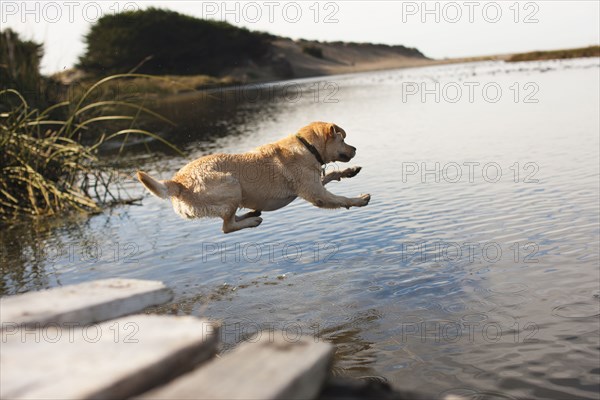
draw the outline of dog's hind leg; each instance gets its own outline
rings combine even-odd
[[[260,213],[253,212],[242,216],[243,218],[236,217],[235,214],[242,202],[242,190],[238,180],[228,173],[212,173],[203,177],[204,190],[202,194],[203,198],[202,207],[209,210],[205,215],[219,217],[223,219],[222,229],[224,233],[230,233],[246,228],[257,227],[262,222],[262,218],[259,217]]]
[[[248,217],[238,221],[234,210],[232,213],[224,217],[223,218],[223,225],[222,229],[225,234],[237,231],[242,229],[249,228],[253,228],[259,226],[263,221],[261,217],[256,216],[252,217]]]
[[[258,217],[262,215],[261,211],[256,211],[256,210],[244,214],[240,216],[237,216],[236,214],[235,218],[236,222],[242,221],[242,220],[253,217]]]

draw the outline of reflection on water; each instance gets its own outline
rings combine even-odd
[[[2,231],[2,294],[8,294],[108,277],[160,279],[175,290],[176,300],[155,312],[206,316],[223,321],[223,350],[260,335],[283,335],[290,340],[301,333],[334,343],[338,349],[334,373],[365,377],[382,377],[398,387],[432,393],[458,393],[475,398],[597,398],[600,380],[599,307],[599,88],[598,59],[516,64],[486,63],[368,73],[327,78],[338,90],[326,99],[319,92],[328,82],[305,80],[296,99],[275,94],[247,102],[232,97],[207,99],[205,94],[193,94],[162,106],[164,111],[180,125],[169,137],[183,147],[191,159],[213,151],[240,152],[283,136],[314,120],[335,121],[348,132],[348,142],[359,149],[353,164],[364,166],[359,176],[330,186],[330,190],[341,195],[373,194],[371,204],[363,209],[324,211],[298,200],[282,210],[265,214],[261,227],[223,236],[219,220],[181,221],[166,202],[146,196],[143,206],[124,206],[87,219],[79,217],[17,224]],[[139,167],[166,178],[188,161],[171,155],[136,157],[131,170]],[[131,181],[131,192],[140,193],[140,186]]]

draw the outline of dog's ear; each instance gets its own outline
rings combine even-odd
[[[337,133],[343,134],[342,135],[344,139],[346,135],[346,134],[344,130],[335,124],[334,123],[331,123],[327,124],[327,134],[328,138],[334,138]]]

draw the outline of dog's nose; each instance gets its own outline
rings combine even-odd
[[[357,149],[353,146],[350,146],[353,152],[356,152]]]

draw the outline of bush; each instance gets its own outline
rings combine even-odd
[[[0,113],[0,222],[8,220],[19,214],[32,215],[49,215],[65,210],[99,211],[101,205],[132,201],[120,197],[120,181],[114,172],[114,165],[103,165],[97,155],[98,149],[108,140],[121,139],[121,150],[131,136],[139,135],[155,139],[177,151],[175,147],[155,134],[138,128],[138,115],[143,114],[170,122],[154,112],[136,104],[119,101],[88,102],[89,95],[102,84],[124,76],[107,77],[93,86],[74,104],[67,102],[60,103],[41,111],[30,106],[20,93],[13,89],[0,91],[0,96],[16,98],[16,104],[6,112]],[[64,120],[53,118],[51,114],[59,108],[66,109]],[[107,122],[125,124],[125,127],[115,129],[105,127]],[[141,77],[137,75],[125,78]]]
[[[257,60],[270,50],[270,35],[235,27],[225,22],[203,20],[162,9],[151,8],[146,10],[141,10],[105,16],[100,19],[86,36],[87,50],[80,59],[79,66],[87,71],[104,75],[115,73],[135,72],[164,75],[168,74],[177,75],[203,74],[218,75],[225,69],[238,65],[245,60]]]
[[[322,49],[316,45],[312,45],[308,44],[309,45],[303,45],[301,50],[305,53],[317,58],[322,59],[324,58]]]
[[[28,101],[33,102],[37,105],[41,103],[40,96],[42,89],[43,80],[39,71],[40,62],[43,55],[43,49],[42,45],[31,41],[25,41],[20,38],[18,34],[7,28],[5,31],[0,32],[0,90],[10,89],[14,89],[20,92]]]

